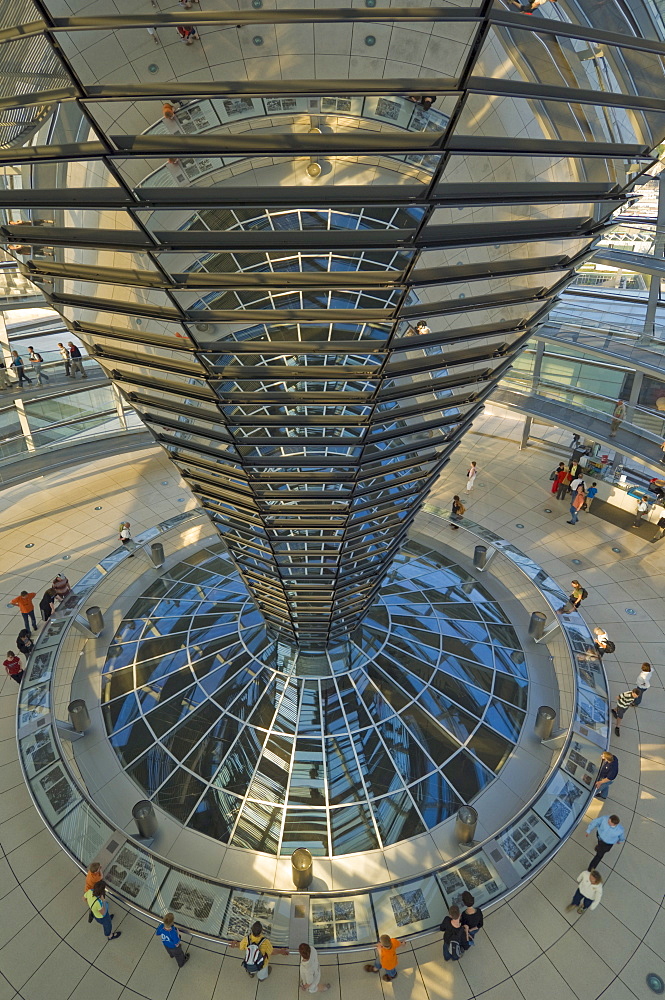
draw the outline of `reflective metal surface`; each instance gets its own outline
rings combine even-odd
[[[314,655],[271,639],[238,574],[217,545],[201,551],[175,567],[136,602],[117,631],[107,657],[103,677],[104,713],[110,740],[124,767],[145,793],[180,822],[232,845],[285,856],[301,845],[317,855],[353,853],[388,846],[436,826],[480,792],[505,763],[520,734],[527,703],[527,667],[517,634],[496,600],[473,577],[440,554],[409,541],[397,559],[375,605],[349,639]]]

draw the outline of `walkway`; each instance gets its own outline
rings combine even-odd
[[[657,442],[646,439],[641,429],[636,429],[624,421],[614,437],[610,438],[611,416],[541,396],[506,388],[500,385],[492,394],[491,402],[578,433],[642,464],[659,476],[663,474],[662,453]]]
[[[658,677],[638,712],[627,717],[620,741],[612,740],[621,765],[605,811],[617,811],[628,830],[628,844],[612,851],[602,869],[607,881],[601,907],[581,917],[564,912],[579,872],[589,863],[589,847],[581,827],[535,881],[489,915],[476,947],[454,966],[443,964],[437,934],[405,948],[394,986],[361,971],[367,955],[349,954],[325,960],[330,1000],[453,1000],[634,1000],[652,1000],[644,978],[651,971],[664,976],[665,915],[661,907],[665,885],[665,750],[664,634],[665,586],[661,550],[594,517],[583,518],[575,529],[566,524],[567,511],[550,497],[548,475],[559,455],[533,447],[518,452],[521,420],[483,417],[461,447],[432,500],[445,505],[463,487],[468,459],[477,460],[480,471],[476,489],[468,496],[470,516],[512,539],[565,585],[575,574],[591,592],[584,609],[590,623],[605,625],[617,642],[619,655],[605,658],[614,695],[631,684],[643,659],[652,660]],[[297,1000],[296,958],[277,958],[269,986],[246,979],[237,953],[192,942],[192,961],[178,974],[148,924],[114,904],[122,938],[105,945],[99,927],[88,925],[81,898],[82,877],[49,835],[31,804],[19,773],[14,736],[15,684],[0,680],[0,790],[2,794],[0,876],[0,1000],[191,1000],[251,1000],[261,992],[272,1000]],[[74,581],[115,544],[118,521],[129,519],[136,532],[193,505],[159,448],[151,447],[129,457],[110,456],[94,465],[51,475],[38,494],[31,485],[13,487],[0,494],[0,527],[3,531],[1,626],[5,650],[13,645],[21,619],[5,605],[19,588],[41,591],[60,569]]]

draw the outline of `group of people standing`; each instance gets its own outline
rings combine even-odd
[[[65,366],[65,376],[75,378],[79,373],[82,378],[87,378],[83,365],[83,359],[80,349],[72,342],[68,342],[66,348],[62,343],[58,343],[58,349]],[[50,377],[44,370],[44,360],[42,356],[33,346],[28,346],[28,357],[33,373],[37,376],[38,384],[43,385],[49,383]],[[32,385],[33,381],[26,373],[25,363],[18,351],[14,350],[10,353],[12,359],[9,367],[13,370],[18,382],[19,390],[25,384]],[[12,384],[7,373],[6,368],[3,364],[0,368],[0,389],[10,388]]]
[[[17,638],[17,650],[27,659],[35,646],[31,636],[31,626],[33,631],[37,631],[38,627],[35,614],[34,601],[37,592],[29,592],[24,590],[10,602],[19,610],[23,618],[24,627],[20,632]],[[39,603],[40,612],[44,623],[48,622],[56,603],[65,599],[71,592],[71,586],[67,578],[62,574],[58,574],[53,580],[51,585],[44,593]],[[19,657],[14,650],[9,650],[3,662],[7,675],[20,684],[24,674],[24,667]]]
[[[567,467],[564,462],[560,462],[557,468],[551,473],[550,478],[552,485],[551,491],[560,501],[570,497],[570,519],[567,523],[575,525],[578,521],[578,517],[581,510],[588,511],[598,492],[596,481],[587,490],[582,474],[581,466],[576,462],[571,462]]]

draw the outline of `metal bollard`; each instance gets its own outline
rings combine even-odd
[[[89,628],[93,633],[98,634],[102,632],[104,628],[104,621],[102,613],[99,607],[94,606],[85,610]]]
[[[165,559],[164,548],[162,542],[154,542],[151,546],[151,558],[153,563],[156,568],[160,568],[164,563]]]
[[[136,803],[132,809],[132,816],[136,823],[139,835],[142,839],[151,839],[155,836],[158,826],[157,820],[152,803],[147,800],[141,800]]]
[[[536,641],[540,640],[543,637],[546,620],[546,613],[536,611],[531,614],[528,630],[528,635]]]
[[[463,806],[458,810],[455,827],[455,838],[461,846],[465,845],[469,845],[473,843],[478,817],[478,813],[473,807],[467,806]]]
[[[305,848],[297,848],[292,855],[292,877],[294,885],[297,889],[305,889],[309,887],[312,881],[313,875],[313,867],[312,856],[309,850]]]
[[[484,545],[476,545],[474,549],[473,564],[475,568],[481,570],[485,567],[487,560],[487,547]]]
[[[538,709],[535,727],[535,735],[542,741],[550,739],[552,734],[556,718],[556,714],[555,710],[548,706],[542,706]]]
[[[91,724],[90,718],[85,700],[77,699],[68,704],[68,713],[70,722],[76,733],[85,733]]]

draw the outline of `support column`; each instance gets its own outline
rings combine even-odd
[[[650,339],[655,338],[655,316],[660,294],[660,277],[657,273],[651,275],[649,294],[643,330],[637,343],[648,343]],[[658,206],[654,247],[653,258],[663,258],[665,249],[665,185],[664,172],[660,173],[658,180],[659,187],[658,196]]]

